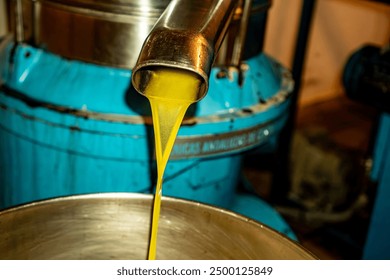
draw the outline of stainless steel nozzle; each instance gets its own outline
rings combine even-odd
[[[219,48],[235,9],[239,1],[235,0],[204,0],[200,1],[188,0],[172,0],[153,28],[143,45],[136,65],[133,69],[132,82],[137,91],[143,94],[153,70],[160,67],[166,67],[182,69],[196,73],[202,81],[198,94],[198,101],[205,96],[208,88],[208,79],[215,56]]]

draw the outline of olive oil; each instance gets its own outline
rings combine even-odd
[[[188,71],[177,69],[164,68],[155,70],[151,73],[151,77],[145,91],[145,95],[149,100],[152,112],[153,124],[155,139],[155,152],[157,164],[157,180],[153,208],[152,226],[151,231],[149,247],[148,259],[153,261],[156,257],[156,251],[158,224],[160,215],[160,211],[164,170],[166,166],[178,132],[182,121],[189,106],[197,100],[197,96],[200,85],[200,80],[196,75]]]

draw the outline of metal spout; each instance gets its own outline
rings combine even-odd
[[[208,87],[208,79],[215,56],[218,51],[231,19],[236,7],[240,1],[234,0],[204,0],[200,1],[182,0],[172,0],[153,28],[143,45],[136,65],[133,69],[132,81],[133,85],[137,91],[143,94],[154,69],[164,67],[176,68],[192,72],[198,75],[201,81],[201,85],[198,94],[198,101],[206,95]]]

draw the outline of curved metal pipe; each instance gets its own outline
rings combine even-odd
[[[181,69],[195,73],[202,81],[198,94],[198,101],[205,96],[208,88],[208,79],[215,56],[220,46],[235,9],[239,1],[233,0],[215,0],[201,1],[173,0],[168,6],[155,25],[143,45],[137,63],[133,70],[132,82],[136,90],[142,94],[144,91],[154,69],[161,67],[168,67]]]

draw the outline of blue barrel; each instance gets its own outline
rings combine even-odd
[[[156,168],[154,160],[154,142],[148,101],[133,91],[130,83],[131,70],[106,67],[63,58],[28,45],[17,45],[10,41],[3,41],[0,50],[0,69],[1,77],[0,102],[0,209],[25,203],[54,197],[78,194],[106,192],[130,192],[151,193],[154,189]],[[189,109],[189,114],[180,130],[169,162],[165,171],[163,194],[202,202],[228,208],[237,203],[235,195],[240,171],[241,159],[245,151],[258,147],[272,147],[285,121],[293,83],[288,71],[270,57],[261,54],[248,60],[245,65],[243,84],[239,85],[237,72],[214,68],[211,74],[209,91],[206,97]]]

